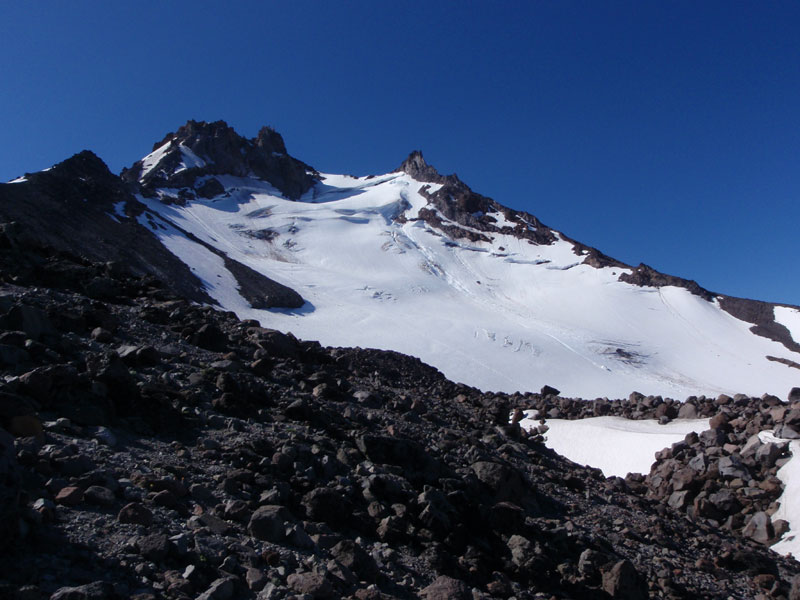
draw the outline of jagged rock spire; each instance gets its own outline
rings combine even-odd
[[[167,134],[160,142],[154,145],[153,153],[143,161],[139,161],[122,173],[123,179],[141,184],[145,192],[158,188],[195,188],[198,178],[209,175],[255,176],[267,181],[289,198],[297,199],[319,180],[318,173],[311,167],[289,155],[282,136],[271,127],[263,127],[255,138],[249,139],[241,136],[224,121],[209,122],[190,120],[175,132]],[[202,195],[206,193],[198,187],[196,191]],[[210,194],[220,186],[212,186]],[[161,156],[155,153],[163,148]],[[198,185],[207,185],[206,180]]]
[[[444,177],[433,167],[426,162],[420,150],[415,150],[410,153],[408,157],[395,172],[405,172],[415,179],[422,182],[439,183],[443,181]]]

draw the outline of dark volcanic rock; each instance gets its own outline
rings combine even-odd
[[[243,264],[224,256],[225,266],[235,278],[239,286],[238,290],[242,297],[255,309],[284,308],[301,308],[305,302],[301,296],[294,290],[262,275],[262,274]]]
[[[29,278],[34,270],[42,283],[81,290],[92,298],[107,300],[124,294],[125,286],[107,272],[112,267],[134,275],[150,274],[158,278],[164,286],[193,301],[214,304],[200,280],[176,256],[166,249],[152,232],[163,226],[131,192],[130,186],[111,173],[103,162],[89,151],[85,151],[45,171],[29,175],[27,181],[15,184],[0,185],[0,222],[5,223],[0,234],[0,244],[15,250],[28,268],[24,273]],[[305,301],[295,292],[215,250],[237,281],[242,294],[255,308],[283,307],[298,308]],[[32,260],[32,251],[48,256],[54,252],[66,252],[106,264],[104,269],[96,270],[75,266],[68,270],[59,270]],[[203,243],[192,235],[196,243]]]
[[[284,540],[287,524],[293,522],[294,520],[289,512],[285,507],[277,505],[266,505],[258,508],[253,514],[249,522],[248,529],[253,537],[262,540],[277,542]]]
[[[3,285],[0,297],[0,340],[15,348],[35,332],[40,351],[31,351],[23,370],[0,363],[0,425],[25,417],[40,425],[38,438],[0,436],[0,513],[8,546],[0,566],[0,591],[5,597],[214,598],[466,598],[515,597],[519,599],[641,597],[681,598],[753,598],[760,589],[776,598],[789,596],[799,564],[771,553],[764,545],[786,530],[786,522],[768,520],[783,486],[775,473],[788,455],[784,444],[762,444],[755,435],[761,429],[800,426],[800,410],[775,398],[692,398],[696,415],[715,419],[715,428],[661,451],[649,476],[605,479],[596,471],[567,462],[543,445],[541,436],[508,424],[509,413],[518,407],[571,418],[600,414],[675,418],[680,405],[672,400],[634,394],[626,401],[584,401],[547,394],[487,394],[449,381],[419,360],[393,352],[321,347],[172,295],[148,277],[138,277],[63,253],[46,258],[52,272],[108,277],[119,296],[91,298],[84,286],[50,287],[14,248],[0,244]]]
[[[688,290],[692,293],[706,300],[711,301],[716,295],[706,290],[697,284],[697,282],[661,273],[643,263],[633,269],[632,273],[623,273],[619,276],[619,280],[639,286],[647,286],[658,287],[671,286],[682,287]]]
[[[201,283],[182,262],[166,249],[148,229],[139,224],[135,217],[145,209],[133,196],[126,185],[93,153],[84,151],[48,170],[28,176],[28,181],[19,184],[0,185],[0,222],[15,222],[15,226],[4,231],[10,244],[22,250],[33,247],[47,247],[86,257],[103,263],[115,261],[134,274],[152,274],[168,284],[174,291],[195,301],[211,302]],[[117,206],[129,216],[122,218],[109,217],[117,212]],[[63,286],[66,278],[62,275],[51,282]],[[79,274],[77,284],[91,279],[86,274]]]
[[[395,171],[405,172],[418,181],[430,183],[442,183],[445,178],[439,174],[437,170],[426,162],[421,151],[417,150],[411,152],[408,157]]]
[[[628,600],[646,600],[648,597],[647,586],[638,573],[633,565],[628,560],[623,560],[613,565],[613,567],[603,573],[602,582],[603,590],[609,594],[613,599]]]
[[[117,518],[120,523],[128,523],[144,525],[150,525],[153,519],[153,515],[151,511],[137,502],[131,502],[123,507],[120,511]]]
[[[798,307],[787,305],[778,305],[760,301],[719,295],[718,298],[721,308],[737,318],[754,325],[749,330],[755,334],[778,342],[794,352],[800,353],[800,345],[793,339],[790,331],[783,325],[775,321],[774,310],[776,306],[786,306],[797,309]]]
[[[421,190],[435,209],[424,208],[419,211],[419,218],[454,239],[466,238],[472,241],[489,241],[492,233],[508,233],[536,244],[551,244],[557,239],[552,230],[543,224],[533,215],[506,208],[490,198],[475,193],[455,175],[442,176],[431,166],[427,164],[419,151],[414,151],[410,155],[396,171],[406,172],[419,181],[442,184],[437,191],[429,194],[427,186]],[[498,227],[492,213],[501,213],[507,222],[514,223],[513,226]]]
[[[201,195],[208,197],[217,189],[212,182],[216,180],[207,176],[225,174],[244,177],[252,174],[270,183],[288,198],[297,199],[319,180],[319,175],[312,168],[287,154],[283,138],[273,129],[267,126],[261,129],[255,139],[248,139],[241,137],[223,121],[207,122],[190,120],[174,133],[170,133],[153,147],[153,151],[168,144],[160,160],[145,174],[141,160],[122,173],[122,179],[141,183],[148,191],[157,187],[196,188]],[[179,147],[185,148],[201,159],[187,168],[179,168],[184,156]]]
[[[324,575],[316,573],[297,573],[290,575],[287,579],[287,583],[289,587],[300,594],[306,594],[312,598],[321,600],[335,597],[335,592],[330,582],[326,579]]]
[[[118,597],[114,591],[114,587],[111,583],[100,581],[88,584],[74,587],[66,587],[58,589],[50,598],[50,600],[110,600]]]
[[[428,600],[472,600],[473,597],[470,588],[462,581],[446,576],[440,576],[432,583],[421,590],[420,596]]]

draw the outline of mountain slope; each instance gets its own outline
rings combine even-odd
[[[418,356],[454,379],[486,389],[511,391],[537,389],[547,382],[575,396],[626,396],[630,391],[675,396],[740,392],[785,394],[800,377],[791,364],[800,361],[796,339],[774,316],[773,304],[753,312],[751,302],[717,296],[688,281],[659,274],[646,266],[628,267],[543,225],[533,216],[507,208],[472,191],[455,176],[442,176],[414,152],[398,171],[372,178],[313,173],[320,179],[295,201],[288,199],[267,180],[237,166],[236,175],[199,172],[194,180],[165,178],[156,188],[141,179],[151,197],[139,198],[168,227],[155,232],[169,249],[212,283],[209,292],[222,306],[273,327],[328,344],[365,346],[392,349]],[[258,271],[267,274],[301,293],[308,302],[296,312],[256,311],[234,292],[235,286],[218,261],[170,229],[171,223]],[[163,162],[181,174],[193,167],[163,146],[140,162],[158,170]],[[198,192],[211,187],[219,193],[207,199]],[[178,135],[166,143],[178,148],[185,144]],[[752,334],[753,325],[775,339]]]
[[[734,393],[785,395],[800,379],[800,309],[714,295],[693,282],[659,273],[643,264],[633,268],[544,225],[532,215],[513,210],[473,191],[455,175],[442,176],[415,151],[395,172],[367,177],[322,174],[289,155],[280,135],[265,127],[254,140],[244,139],[223,123],[188,122],[122,175],[137,194],[131,203],[144,209],[130,218],[149,231],[202,282],[204,291],[221,307],[274,328],[327,344],[391,349],[416,356],[442,370],[449,378],[488,390],[535,390],[549,383],[571,397],[626,396],[632,391],[682,398],[688,395]],[[241,270],[273,279],[299,294],[287,309],[272,309],[247,291]]]
[[[85,151],[40,173],[30,174],[11,183],[0,186],[0,222],[12,222],[30,238],[59,251],[66,251],[94,261],[111,262],[108,268],[121,269],[137,275],[149,274],[169,283],[174,292],[197,302],[214,304],[215,300],[206,292],[207,285],[192,272],[191,268],[166,249],[151,232],[153,222],[146,213],[144,205],[137,201],[126,184],[110,172],[102,160],[89,151]],[[273,281],[212,248],[227,271],[233,273],[240,292],[252,305],[267,308],[276,306],[297,307],[303,305],[303,299],[292,290]],[[103,295],[103,281],[87,282],[95,288],[94,295]]]
[[[541,410],[601,408],[602,402],[566,402],[551,396],[486,394],[450,381],[417,359],[384,351],[320,347],[172,295],[158,281],[111,272],[109,278],[119,292],[99,302],[59,275],[77,270],[101,276],[107,267],[41,246],[18,232],[0,229],[0,554],[0,597],[14,600],[296,598],[491,600],[495,598],[597,600],[795,598],[800,591],[800,563],[771,553],[740,521],[720,528],[717,504],[735,519],[743,512],[754,522],[777,487],[728,486],[722,449],[746,443],[733,424],[758,420],[738,418],[771,404],[755,397],[721,407],[709,400],[697,409],[737,417],[730,427],[706,432],[701,439],[715,441],[695,458],[708,460],[709,470],[687,481],[684,471],[658,478],[666,492],[680,483],[682,503],[654,501],[640,478],[605,479],[598,470],[577,466],[544,447],[541,437],[506,423],[510,408],[534,400]],[[689,459],[686,441],[661,453],[661,468]],[[651,401],[606,402],[605,410],[654,411]],[[762,475],[765,470],[743,451],[738,471]],[[702,483],[696,511],[685,512],[688,486]],[[730,496],[732,490],[746,498],[747,509]],[[43,265],[32,277],[29,264]],[[772,446],[771,461],[783,453]],[[761,413],[773,423],[772,410]]]

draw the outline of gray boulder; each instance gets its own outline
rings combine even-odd
[[[277,505],[267,505],[259,507],[253,514],[248,526],[251,535],[260,540],[274,542],[278,542],[284,539],[287,525],[294,522],[292,515],[285,507]]]

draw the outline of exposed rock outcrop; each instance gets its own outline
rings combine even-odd
[[[170,133],[152,147],[154,152],[159,151],[160,155],[152,158],[152,164],[145,165],[143,161],[138,161],[129,169],[123,170],[122,178],[127,181],[140,184],[145,194],[152,194],[157,187],[185,189],[185,197],[195,195],[209,197],[222,192],[222,187],[213,175],[254,176],[268,182],[288,198],[297,199],[312,187],[319,179],[318,173],[311,167],[289,155],[281,135],[270,127],[263,127],[255,138],[249,139],[242,137],[223,121],[209,122],[190,120],[174,133]]]
[[[36,253],[67,252],[95,262],[107,263],[105,271],[125,271],[138,276],[149,274],[166,283],[173,292],[196,302],[215,304],[202,283],[190,269],[164,246],[153,233],[153,229],[161,226],[130,191],[130,187],[110,172],[104,162],[89,151],[85,151],[45,171],[28,175],[25,182],[14,184],[0,184],[0,220],[5,223],[0,230],[0,242],[17,253],[26,269],[19,269],[20,276],[37,277],[40,267]],[[304,301],[296,292],[243,265],[214,249],[224,259],[226,267],[237,279],[242,294],[255,308],[281,307],[298,308]],[[103,298],[117,293],[107,272],[89,278],[89,271],[74,267],[69,272],[53,273],[47,284],[60,285],[59,280],[79,280],[92,297]]]
[[[557,239],[555,233],[532,215],[504,207],[490,198],[474,192],[454,174],[445,176],[440,175],[435,168],[427,164],[420,151],[413,151],[396,171],[404,172],[421,182],[439,184],[434,192],[424,192],[432,207],[420,209],[419,218],[455,239],[463,238],[473,241],[490,241],[490,233],[503,233],[510,234],[537,244],[549,244]],[[506,223],[498,224],[498,219],[493,214],[502,215]]]

